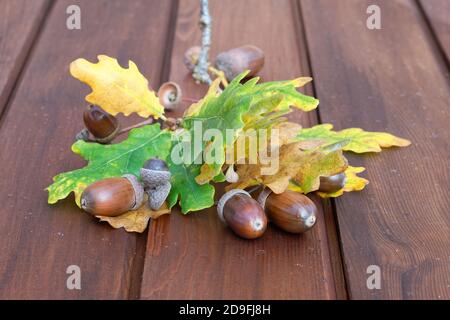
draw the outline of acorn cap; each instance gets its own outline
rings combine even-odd
[[[142,180],[146,188],[150,188],[159,185],[169,182],[171,178],[171,174],[166,164],[163,160],[159,159],[150,159],[145,163],[143,167],[140,171]]]
[[[135,203],[131,210],[137,210],[141,205],[144,199],[144,190],[141,184],[138,180],[137,177],[131,174],[127,174],[122,176],[122,177],[127,179],[132,185],[135,192]]]
[[[267,199],[272,192],[271,189],[267,188],[264,188],[259,195],[257,199],[258,203],[260,204],[263,209],[264,211]]]
[[[165,109],[169,110],[173,110],[180,104],[182,97],[182,91],[180,87],[177,83],[173,82],[167,82],[163,84],[162,84],[158,91],[158,95],[160,102],[164,107]]]
[[[148,195],[148,199],[149,207],[153,210],[158,210],[162,205],[166,199],[171,189],[171,184],[170,182],[167,182],[160,184],[152,187],[148,189],[146,189],[146,191]]]

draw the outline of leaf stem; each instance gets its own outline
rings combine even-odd
[[[154,123],[155,121],[155,119],[154,118],[150,118],[141,122],[124,128],[119,131],[117,135],[119,136],[120,135],[128,132],[133,129],[137,128]]]

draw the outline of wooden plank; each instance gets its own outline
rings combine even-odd
[[[330,256],[336,257],[329,244],[322,210],[319,215],[318,224],[314,230],[302,236],[288,235],[271,226],[262,239],[251,241],[239,239],[220,223],[214,207],[188,216],[181,216],[177,208],[171,216],[165,216],[153,222],[149,231],[141,294],[142,299],[329,299],[345,296],[345,292],[338,292],[335,283]],[[299,52],[299,35],[294,19],[296,5],[290,1],[266,1],[211,1],[211,12],[213,19],[213,36],[212,57],[221,51],[245,44],[255,44],[266,52],[266,65],[261,73],[263,81],[287,79],[309,74],[302,66],[307,54]],[[199,43],[200,36],[198,28],[199,9],[197,0],[180,2],[171,66],[170,79],[181,84],[185,96],[199,98],[207,91],[205,86],[195,84],[182,62],[183,54],[188,47]],[[315,114],[306,115],[299,112],[291,118],[306,125],[312,122]],[[173,115],[179,116],[183,114],[180,110]]]
[[[0,2],[0,98],[0,115],[1,115],[16,80],[18,76],[35,37],[39,30],[44,16],[49,6],[49,0],[43,0],[31,1],[23,0],[6,0]]]
[[[336,201],[337,213],[350,298],[357,299],[450,299],[450,275],[449,252],[450,245],[449,192],[450,188],[449,169],[449,98],[448,71],[436,52],[436,44],[426,39],[428,31],[414,1],[379,1],[382,19],[382,29],[370,31],[366,27],[366,9],[373,1],[356,1],[310,0],[301,2],[316,91],[321,100],[320,113],[322,121],[335,124],[335,128],[360,127],[374,131],[387,131],[409,139],[413,142],[410,148],[384,151],[382,155],[349,156],[350,164],[368,167],[366,176],[371,182],[364,192],[346,195]],[[369,276],[366,272],[369,265],[376,265],[381,267],[381,290],[369,290],[365,284]]]
[[[449,21],[450,13],[450,2],[447,0],[419,0],[419,4],[424,12],[434,34],[447,60],[447,63],[450,63],[450,25]]]
[[[146,235],[129,234],[122,230],[115,230],[103,223],[99,223],[76,207],[72,197],[53,206],[47,205],[47,193],[43,190],[57,173],[82,167],[85,162],[69,151],[74,136],[82,127],[82,115],[85,105],[84,96],[91,90],[69,76],[68,63],[81,56],[94,61],[97,54],[102,53],[118,57],[122,63],[131,58],[151,80],[152,86],[157,87],[160,80],[168,36],[172,2],[156,0],[116,1],[107,0],[87,1],[64,0],[56,2],[9,107],[0,131],[1,140],[0,171],[2,177],[0,185],[0,248],[0,297],[11,299],[80,298],[87,299],[134,298],[138,297]],[[78,4],[81,9],[81,30],[68,30],[65,26],[67,5]],[[67,290],[66,285],[66,270],[69,265],[78,265],[81,269],[81,290]]]

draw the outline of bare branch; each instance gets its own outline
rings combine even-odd
[[[201,0],[200,25],[202,33],[202,45],[200,54],[198,60],[197,64],[194,69],[193,76],[196,80],[204,83],[211,84],[212,80],[208,72],[209,64],[209,52],[211,44],[211,27],[212,21],[211,17],[209,13],[208,0]]]

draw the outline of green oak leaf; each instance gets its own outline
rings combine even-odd
[[[278,81],[268,82],[260,84],[256,84],[259,78],[252,79],[254,85],[245,93],[253,97],[252,104],[247,115],[251,117],[267,113],[272,111],[289,110],[291,106],[306,112],[314,110],[319,105],[319,100],[313,97],[305,95],[297,91],[297,89],[312,81],[312,78],[306,77],[285,81]]]
[[[194,161],[185,163],[186,162],[174,161],[175,157],[173,156],[174,148],[178,146],[179,143],[181,143],[180,134],[175,134],[171,137],[175,140],[173,146],[171,154],[167,159],[167,163],[171,174],[171,182],[172,186],[167,201],[169,208],[172,208],[180,199],[180,205],[182,213],[186,214],[191,211],[196,211],[214,206],[214,196],[215,190],[213,186],[208,183],[201,185],[197,183],[195,178],[200,174],[201,164],[195,164]]]
[[[235,78],[219,96],[217,92],[218,83],[214,82],[206,95],[200,102],[193,105],[189,108],[183,121],[183,127],[192,131],[196,122],[201,122],[203,130],[212,129],[220,130],[222,137],[226,137],[226,129],[235,129],[236,133],[232,138],[225,141],[214,141],[215,145],[214,150],[221,150],[219,154],[216,154],[214,164],[206,163],[202,166],[201,172],[195,181],[201,184],[207,183],[219,174],[225,161],[225,149],[234,143],[243,129],[255,129],[268,128],[285,120],[284,116],[291,111],[290,107],[293,106],[304,111],[310,111],[317,107],[319,100],[302,94],[296,90],[313,79],[309,78],[300,78],[288,81],[280,81],[258,84],[259,78],[252,78],[244,84],[240,83],[248,72],[244,72]],[[202,153],[212,141],[208,141],[202,145]]]
[[[250,83],[242,84],[239,82],[244,78],[246,73],[243,73],[234,79],[218,97],[210,90],[204,99],[202,104],[193,115],[187,116],[183,119],[183,127],[191,132],[192,142],[193,144],[196,125],[201,124],[202,133],[209,129],[213,129],[219,132],[224,139],[218,140],[214,140],[203,142],[201,152],[205,151],[208,145],[214,143],[214,150],[219,150],[219,153],[214,155],[214,163],[205,163],[199,173],[196,180],[199,184],[206,184],[219,174],[225,161],[225,147],[234,143],[237,133],[233,134],[231,141],[225,139],[228,129],[240,130],[244,127],[244,123],[241,116],[249,109],[252,98],[250,95],[241,94],[254,84]],[[193,156],[196,157],[201,156],[198,154]]]
[[[380,132],[371,132],[365,131],[359,128],[351,128],[340,131],[332,131],[333,126],[330,124],[322,124],[309,128],[305,128],[300,131],[297,137],[297,141],[304,141],[311,145],[337,143],[344,141],[347,141],[341,150],[350,151],[357,153],[380,152],[382,147],[385,148],[395,146],[404,147],[410,145],[410,141],[400,138],[388,133]]]
[[[72,145],[72,151],[81,156],[89,162],[86,167],[76,170],[59,174],[53,178],[54,183],[47,188],[49,194],[48,199],[48,203],[52,204],[67,197],[71,192],[75,193],[76,204],[80,205],[80,198],[83,191],[87,186],[94,182],[105,178],[116,177],[126,174],[132,174],[139,177],[141,168],[146,160],[153,157],[158,157],[165,160],[168,157],[171,146],[171,133],[165,130],[161,130],[159,124],[154,124],[131,130],[127,139],[118,144],[104,145],[96,143],[89,143],[82,141],[78,141]]]

